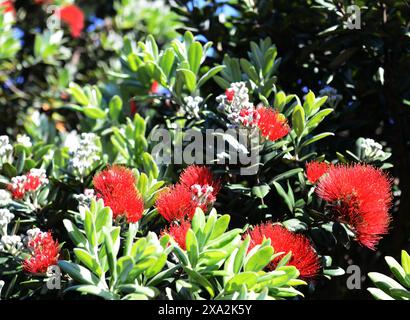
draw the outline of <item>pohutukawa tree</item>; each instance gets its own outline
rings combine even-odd
[[[164,1],[119,0],[87,4],[83,1],[0,1],[0,105],[4,104],[0,141],[0,298],[37,299],[56,297],[80,299],[87,295],[109,300],[134,299],[302,299],[342,275],[349,263],[339,257],[355,250],[374,256],[381,240],[391,231],[394,180],[387,162],[392,153],[373,139],[357,136],[356,150],[346,150],[344,136],[335,134],[331,126],[333,114],[343,117],[338,93],[326,87],[315,93],[307,88],[301,95],[281,86],[280,79],[287,76],[273,40],[258,33],[256,42],[244,40],[247,48],[238,53],[234,46],[207,41],[214,35],[183,24],[190,20],[184,7],[171,9]],[[387,259],[401,285],[374,273],[370,277],[380,288],[368,289],[376,297],[408,298],[409,257],[403,252],[402,265]],[[47,286],[50,267],[60,268],[62,289],[58,294]],[[229,1],[230,5],[245,16],[252,13],[239,2]],[[154,139],[164,131],[169,134],[161,142]],[[232,25],[234,39],[240,27]],[[154,152],[160,145],[162,154]]]

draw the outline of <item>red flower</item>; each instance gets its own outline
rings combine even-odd
[[[59,246],[57,241],[54,241],[50,232],[41,232],[28,242],[27,247],[32,251],[31,257],[27,259],[23,262],[23,267],[26,272],[33,273],[43,273],[47,272],[48,267],[58,264],[57,263],[59,255]]]
[[[114,166],[97,174],[93,180],[97,198],[102,198],[105,205],[110,207],[112,210],[114,219],[120,216],[125,215],[129,223],[134,223],[141,220],[144,209],[144,203],[142,198],[135,186],[135,178],[131,170],[121,166]]]
[[[26,175],[13,177],[11,180],[11,184],[8,185],[8,189],[11,191],[13,198],[18,199],[22,199],[26,192],[33,192],[38,190],[42,186],[48,184],[48,180],[44,169],[37,169],[33,168]]]
[[[13,1],[9,0],[4,1],[0,2],[0,10],[2,6],[4,9],[4,13],[8,13],[9,12],[13,13],[14,16],[15,14],[15,10]]]
[[[315,183],[329,170],[330,166],[328,163],[324,162],[311,161],[311,162],[306,163],[306,174],[309,181],[314,184]]]
[[[182,221],[185,218],[191,219],[195,213],[196,208],[197,204],[193,199],[191,191],[183,185],[178,184],[164,190],[158,197],[155,205],[160,215],[164,217],[169,222],[176,220]]]
[[[225,92],[226,98],[228,102],[232,102],[234,98],[235,93],[234,89],[230,88],[227,88]]]
[[[360,244],[374,250],[382,235],[387,233],[390,220],[390,216],[388,211],[392,201],[391,188],[391,179],[380,170],[368,165],[358,164],[350,166],[333,166],[328,172],[319,182],[316,189],[318,196],[331,203],[331,208],[337,219],[351,226],[356,234],[356,237]]]
[[[137,110],[137,105],[135,100],[133,99],[131,99],[130,102],[130,112],[131,116],[134,116],[137,112],[138,108]]]
[[[257,109],[259,115],[259,119],[257,125],[260,130],[262,135],[272,141],[275,141],[285,136],[290,132],[290,128],[285,117],[277,111],[271,108],[261,107]]]
[[[57,16],[61,18],[61,20],[67,24],[69,26],[72,37],[77,38],[79,37],[84,27],[84,14],[83,12],[78,6],[74,5],[69,5],[62,8],[57,9],[56,12]]]
[[[279,225],[274,225],[270,223],[267,223],[256,226],[250,231],[248,233],[251,239],[248,251],[249,250],[262,243],[265,238],[270,240],[275,253],[284,252],[284,254],[274,258],[268,267],[269,270],[274,270],[276,266],[283,256],[289,252],[293,252],[288,265],[294,266],[299,270],[301,278],[305,279],[314,277],[318,274],[320,267],[319,259],[308,238],[300,234],[296,234],[289,231],[285,228]]]
[[[43,4],[50,4],[54,2],[53,0],[35,0],[35,3],[40,5]]]
[[[157,93],[158,91],[159,86],[158,82],[154,80],[150,88],[150,91],[149,92],[153,94]]]
[[[184,250],[186,250],[186,237],[187,233],[191,226],[191,222],[184,220],[183,221],[179,223],[180,224],[174,222],[174,223],[167,228],[163,230],[161,234],[167,234],[172,237],[177,244]]]
[[[239,119],[244,126],[253,126],[257,125],[258,122],[260,117],[258,112],[253,106],[251,107],[245,107],[240,110],[239,115]]]
[[[194,196],[194,200],[197,201],[199,206],[204,210],[211,204],[216,201],[216,197],[220,189],[220,181],[213,178],[213,175],[209,168],[203,166],[191,165],[184,170],[180,176],[180,183],[191,191]]]

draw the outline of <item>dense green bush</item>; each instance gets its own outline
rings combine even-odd
[[[350,30],[347,9],[351,2],[312,1],[302,2],[274,1],[203,1],[194,6],[192,1],[161,1],[115,0],[91,4],[86,1],[17,1],[7,1],[1,6],[8,11],[0,19],[0,105],[2,109],[0,147],[0,236],[0,297],[5,298],[53,298],[78,299],[86,295],[108,299],[254,299],[370,297],[366,290],[348,291],[344,270],[351,264],[359,265],[363,274],[381,267],[376,249],[393,254],[408,243],[403,233],[409,229],[409,219],[405,216],[408,160],[407,139],[408,63],[407,6],[398,2],[375,4],[369,1],[355,1],[361,10],[361,29]],[[49,266],[58,265],[62,273],[60,291],[50,289]],[[369,275],[380,290],[368,289],[379,298],[383,295],[374,273]],[[207,140],[220,143],[216,149]],[[396,201],[401,192],[400,207]]]

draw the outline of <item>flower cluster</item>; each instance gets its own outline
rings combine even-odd
[[[6,0],[4,1],[0,1],[0,11],[3,7],[4,10],[4,13],[10,13],[15,14],[15,10],[14,5],[12,0]]]
[[[219,104],[218,106],[218,110],[226,114],[228,119],[234,127],[235,127],[241,124],[241,120],[240,115],[241,110],[245,108],[254,108],[252,103],[250,103],[249,98],[248,89],[245,82],[237,82],[231,84],[230,88],[228,88],[224,94],[217,97],[216,100]]]
[[[3,235],[0,240],[0,252],[4,252],[8,253],[12,255],[15,255],[21,251],[23,247],[23,245],[21,237],[17,235]]]
[[[52,238],[51,232],[42,232],[38,229],[34,229],[27,232],[27,248],[30,253],[30,258],[25,259],[23,263],[23,268],[26,272],[31,273],[46,273],[48,268],[53,265],[57,264],[60,249],[57,241]]]
[[[270,239],[271,245],[274,249],[276,254],[282,252],[283,254],[276,256],[272,261],[268,267],[269,270],[274,270],[281,259],[287,253],[291,252],[291,257],[287,264],[296,267],[299,271],[302,278],[308,279],[317,276],[320,269],[320,262],[317,254],[308,238],[300,234],[296,234],[279,225],[269,223],[264,223],[255,227],[246,234],[250,236],[250,244],[248,250],[250,250],[256,246],[261,244],[265,239]]]
[[[4,208],[0,209],[0,235],[6,235],[7,233],[7,227],[8,225],[14,217],[14,213],[13,215],[8,209]]]
[[[169,227],[164,229],[161,233],[162,235],[167,234],[178,244],[181,249],[186,250],[186,237],[187,233],[191,226],[190,222],[186,220],[184,220],[180,222],[173,222]]]
[[[211,204],[213,204],[220,189],[220,182],[213,179],[213,176],[208,167],[192,165],[185,169],[181,175],[179,183],[163,191],[158,197],[156,203],[156,207],[159,213],[169,222],[176,220],[181,221],[186,218],[191,219],[193,216],[197,207],[199,207],[206,212]]]
[[[7,190],[1,189],[0,190],[0,207],[4,207],[8,205],[11,201],[11,194]]]
[[[13,148],[9,141],[9,137],[5,135],[1,135],[3,136],[0,136],[0,166],[3,164],[11,161],[12,151],[13,153]]]
[[[30,137],[28,135],[24,134],[23,135],[19,134],[18,136],[17,134],[17,143],[22,145],[27,148],[28,148],[32,147],[32,143]]]
[[[68,5],[61,8],[58,8],[55,13],[57,17],[61,18],[62,21],[68,25],[72,38],[76,38],[80,37],[81,33],[84,28],[84,21],[85,19],[83,11],[79,7],[75,5]]]
[[[230,88],[226,90],[225,94],[217,97],[218,106],[218,110],[226,114],[233,127],[239,127],[251,129],[257,127],[262,135],[273,142],[287,135],[291,131],[285,116],[272,108],[260,106],[256,108],[249,100],[248,89],[244,82],[232,83]]]
[[[316,190],[317,195],[329,203],[330,210],[338,220],[349,225],[353,229],[360,244],[374,250],[382,235],[387,233],[390,220],[389,210],[392,198],[391,191],[391,181],[389,177],[380,170],[369,165],[358,164],[354,165],[338,165],[330,168],[325,176],[319,180]]]
[[[275,141],[285,136],[290,132],[290,128],[284,115],[275,110],[271,108],[263,107],[257,108],[259,119],[257,125],[262,135],[271,141]]]
[[[11,184],[8,185],[8,189],[12,194],[13,198],[18,199],[23,199],[27,193],[33,193],[40,189],[42,186],[47,185],[49,181],[47,177],[46,173],[44,169],[40,169],[32,168],[26,175],[13,177],[11,180]]]
[[[306,164],[306,174],[309,181],[313,184],[314,184],[328,171],[331,166],[331,165],[325,162],[322,162],[312,161],[307,163]]]
[[[184,98],[185,105],[183,107],[184,114],[191,118],[199,118],[200,106],[203,102],[203,98],[198,96],[194,97],[190,96],[188,96]]]
[[[377,160],[381,160],[382,161],[386,159],[387,154],[383,150],[383,146],[379,143],[372,139],[367,138],[365,139],[360,139],[357,141],[360,152],[359,156],[362,161],[368,162],[372,162]]]
[[[334,108],[336,108],[339,103],[343,98],[343,96],[342,95],[338,93],[337,89],[334,88],[330,86],[327,86],[325,87],[319,91],[319,95],[322,96],[327,96],[327,103]]]
[[[69,149],[70,158],[68,166],[71,171],[78,176],[83,177],[88,174],[91,169],[95,166],[96,162],[100,160],[100,154],[101,150],[98,144],[98,138],[95,134],[91,133],[82,133],[79,140],[73,142]]]
[[[113,166],[98,173],[93,180],[94,186],[96,193],[96,197],[103,199],[105,205],[110,207],[113,213],[113,217],[114,219],[120,216],[125,216],[129,223],[137,223],[142,217],[144,209],[144,202],[140,194],[135,185],[135,177],[133,173],[130,169],[120,166]]]
[[[186,249],[185,241],[187,232],[191,226],[190,220],[198,207],[205,211],[216,201],[216,197],[220,189],[220,182],[214,178],[209,168],[202,166],[191,165],[182,172],[178,183],[164,190],[158,197],[155,204],[158,211],[164,219],[171,223],[169,227],[164,229],[161,233],[170,235],[174,240],[182,249]]]
[[[96,198],[95,197],[95,190],[93,189],[85,189],[83,193],[75,195],[74,194],[74,198],[78,201],[80,207],[81,206],[90,206],[92,199]]]

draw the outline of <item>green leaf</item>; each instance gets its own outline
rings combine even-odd
[[[327,116],[334,111],[332,108],[328,108],[320,111],[316,114],[307,122],[306,127],[307,127],[309,132],[310,132],[320,124],[324,119]]]
[[[187,267],[184,268],[185,271],[191,279],[192,280],[200,285],[205,288],[211,297],[212,299],[215,295],[215,293],[212,284],[204,277],[197,272]]]
[[[90,211],[89,210],[85,210],[85,216],[84,227],[87,238],[92,248],[97,246],[97,239],[95,227],[92,215]]]
[[[22,174],[23,172],[26,159],[26,154],[24,150],[23,149],[19,156],[17,160],[16,165],[17,174]]]
[[[130,256],[124,256],[119,259],[118,258],[117,266],[117,270],[118,278],[121,283],[124,283],[126,280],[128,276],[134,265],[134,261],[132,257]]]
[[[292,115],[292,126],[294,130],[298,137],[301,137],[304,131],[305,125],[305,112],[303,108],[299,105],[296,105]]]
[[[242,58],[241,60],[240,58],[240,64],[242,68],[248,76],[250,80],[252,80],[255,84],[259,84],[259,77],[255,68],[248,60]]]
[[[303,108],[307,115],[310,115],[312,112],[314,107],[315,97],[314,93],[311,91],[309,91],[307,95],[305,97],[305,101],[303,105]]]
[[[88,117],[92,119],[103,119],[107,116],[106,115],[105,111],[96,107],[88,106],[83,108],[83,113]]]
[[[228,293],[232,292],[239,291],[244,284],[248,289],[250,289],[257,284],[257,274],[254,272],[244,272],[234,276],[233,278],[228,281],[225,287],[225,289]]]
[[[239,273],[241,269],[243,266],[246,255],[247,254],[250,241],[250,236],[247,236],[244,241],[243,241],[236,254],[233,264],[233,271],[235,274]]]
[[[160,59],[159,65],[163,72],[166,77],[169,78],[175,59],[174,49],[173,51],[172,48],[168,48],[164,53]],[[166,84],[161,84],[164,85]]]
[[[187,69],[178,69],[177,72],[178,73],[182,74],[185,82],[185,84],[190,93],[193,93],[196,87],[196,76],[191,70]]]
[[[108,263],[113,282],[115,283],[115,282],[117,278],[117,274],[116,263],[117,263],[115,253],[114,255],[113,240],[109,231],[106,227],[103,227],[104,241],[106,251],[107,255]]]
[[[77,102],[84,106],[88,106],[89,104],[89,100],[88,98],[81,87],[78,84],[74,83],[70,83],[68,91],[74,98]]]
[[[154,264],[146,270],[145,275],[147,278],[148,279],[149,279],[157,275],[164,267],[167,261],[167,255],[163,253],[160,256],[157,260],[155,264]]]
[[[252,194],[261,199],[262,199],[269,193],[270,189],[270,188],[267,184],[263,184],[265,185],[256,186],[252,188]]]
[[[341,276],[345,274],[345,271],[341,268],[337,267],[339,268],[328,269],[324,269],[323,272],[323,274],[331,276]]]
[[[335,134],[331,132],[325,132],[316,135],[311,138],[308,139],[302,143],[301,148],[305,147],[313,143],[329,136],[334,136]]]
[[[70,275],[70,277],[74,279],[76,281],[83,284],[90,284],[94,285],[99,286],[99,279],[92,273],[87,269],[77,264],[63,260],[60,260],[58,263],[59,267],[65,272]]]
[[[396,299],[409,300],[410,300],[410,291],[401,289],[393,288],[394,289],[390,289],[389,292],[392,296],[396,297]]]
[[[367,288],[367,289],[372,295],[375,299],[380,300],[394,300],[393,298],[381,290],[377,288]]]
[[[197,239],[193,230],[189,229],[186,236],[186,248],[191,265],[194,267],[198,261],[199,251]]]
[[[234,240],[234,238],[242,232],[242,230],[240,229],[234,229],[225,233],[209,242],[206,247],[209,249],[218,249],[223,247]]]
[[[196,41],[189,47],[188,54],[188,59],[191,71],[196,75],[198,73],[203,55],[203,51],[202,46],[198,41]]]
[[[213,240],[217,238],[223,234],[227,229],[229,225],[230,219],[230,215],[223,215],[216,221],[210,240]]]
[[[406,273],[402,267],[393,257],[387,256],[386,255],[385,259],[391,271],[394,275],[397,280],[403,285],[405,286],[406,284]]]
[[[410,275],[410,257],[408,253],[404,250],[402,250],[401,253],[401,263],[406,274],[409,275]]]
[[[293,204],[292,200],[280,184],[275,181],[273,181],[273,184],[275,188],[279,195],[280,195],[287,205],[290,212],[293,212],[294,202]]]
[[[102,273],[102,271],[101,267],[95,258],[90,253],[83,249],[79,248],[73,248],[74,254],[75,254],[79,261],[83,264],[95,274],[99,277],[101,277]]]
[[[119,299],[118,295],[117,295],[106,290],[104,290],[96,286],[92,285],[80,285],[76,286],[73,286],[66,289],[65,291],[76,291],[101,297],[102,298],[106,300],[115,300]]]
[[[205,225],[205,216],[203,212],[200,208],[197,208],[194,215],[192,219],[191,227],[194,233],[198,233],[198,231],[203,229]]]
[[[397,282],[389,277],[386,276],[380,273],[375,272],[371,272],[367,274],[369,277],[376,286],[380,289],[388,293],[390,293],[389,289],[401,289],[405,290],[405,288],[403,287]]]
[[[218,65],[220,66],[216,66],[207,71],[199,80],[197,84],[197,89],[198,89],[203,86],[206,82],[217,74],[226,67],[223,65]]]
[[[275,180],[276,182],[284,179],[287,179],[293,176],[293,175],[297,175],[299,172],[303,172],[303,169],[301,168],[295,168],[278,175],[274,178],[271,180],[270,184],[274,184],[273,183]]]
[[[123,106],[123,102],[121,98],[117,95],[116,95],[110,100],[109,105],[109,114],[112,120],[118,121]]]
[[[77,247],[86,247],[87,240],[81,231],[69,220],[66,219],[62,221],[67,231],[70,238]]]
[[[249,258],[245,264],[244,269],[246,271],[250,271],[257,272],[263,270],[263,268],[271,262],[274,251],[272,247],[271,246],[267,246],[257,251]]]

